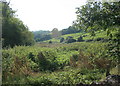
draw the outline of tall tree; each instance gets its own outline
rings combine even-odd
[[[32,45],[34,43],[34,39],[33,34],[29,31],[27,26],[24,25],[22,21],[15,17],[15,11],[12,10],[12,8],[10,8],[9,3],[5,2],[2,2],[2,37],[4,40],[3,47],[10,46],[12,47],[16,45]]]
[[[115,57],[112,59],[117,59],[115,60],[120,61],[120,34],[119,35],[120,31],[120,1],[118,2],[108,2],[110,3],[106,2],[104,3],[98,2],[100,3],[94,2],[90,2],[83,6],[79,8],[78,7],[76,12],[77,16],[77,19],[75,23],[76,23],[76,25],[87,31],[91,33],[91,35],[95,35],[95,31],[102,30],[106,31],[108,36],[110,40],[110,42],[108,46],[109,49],[108,50],[109,54],[108,52],[108,57]]]

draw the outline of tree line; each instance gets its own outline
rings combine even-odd
[[[60,32],[57,28],[53,28],[53,30],[51,31],[40,31],[42,30],[38,31],[35,31],[33,32],[35,41],[38,42],[48,40],[53,38],[60,37],[62,35],[70,34],[75,33],[83,32],[83,30],[79,28],[79,29],[73,26],[69,26],[68,28],[60,30]]]

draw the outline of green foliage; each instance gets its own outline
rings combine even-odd
[[[39,30],[41,31],[35,31],[33,32],[35,41],[38,42],[47,40],[51,39],[51,36],[50,31],[45,31]]]
[[[51,85],[55,84],[51,81],[50,80],[49,78],[42,76],[41,77],[37,77],[31,78],[33,77],[28,77],[28,80],[26,84],[28,84],[34,86],[38,85],[45,86]]]
[[[2,13],[3,17],[2,20],[3,18],[2,22],[3,20],[2,25],[2,36],[4,40],[3,45],[3,47],[7,47],[8,46],[12,47],[16,45],[33,45],[34,43],[33,35],[29,30],[28,32],[28,27],[24,25],[22,21],[15,17],[15,14],[14,16],[15,11],[14,11],[10,8],[8,3],[6,2],[2,2]]]
[[[60,40],[60,42],[61,44],[64,40],[63,36]]]
[[[73,86],[80,83],[80,82],[85,84],[89,84],[93,81],[97,81],[101,79],[102,72],[100,72],[102,71],[97,69],[95,70],[90,70],[80,69],[82,70],[78,69],[77,70],[75,69],[69,69],[69,71],[59,72],[54,72],[50,74],[50,73],[46,74],[42,75],[39,75],[39,77],[28,77],[28,81],[29,85],[31,82],[33,85],[36,84],[43,85],[41,84],[48,85],[49,82],[50,84],[51,85],[61,84],[60,85],[66,84],[68,85],[68,84]],[[85,72],[85,74],[81,74],[84,72]],[[47,75],[49,74],[49,76]]]
[[[110,38],[110,41],[108,45],[109,47],[108,47],[108,56],[113,58],[112,59],[115,59],[119,65],[120,58],[119,58],[120,57],[120,35],[119,32],[120,32],[120,26],[114,26],[110,28],[110,30],[108,30],[108,34]],[[114,32],[111,32],[114,31]],[[111,30],[113,30],[111,31]],[[109,32],[110,31],[110,32]]]
[[[77,41],[80,42],[84,41],[82,36],[80,36]]]
[[[115,25],[119,25],[119,23],[117,22],[119,22],[118,18],[120,14],[119,13],[119,8],[120,2],[106,3],[108,2],[101,4],[103,3],[98,2],[100,3],[95,2],[92,2],[88,3],[80,8],[77,8],[76,15],[77,13],[77,20],[78,26],[79,26],[83,29],[87,30],[93,34],[94,34],[95,31],[102,30],[106,30],[110,28],[107,28]]]
[[[84,31],[77,29],[79,28],[75,28],[74,26],[70,26],[66,29],[61,30],[61,33],[62,35],[75,33],[83,32]]]
[[[45,71],[46,70],[54,71],[58,67],[58,63],[57,64],[56,57],[51,52],[46,52],[44,54],[42,52],[38,53],[38,65],[39,65],[39,68],[40,70]],[[50,57],[50,58],[48,58],[50,54],[52,54]],[[47,53],[47,55],[43,55]],[[48,58],[48,59],[47,58]]]
[[[50,85],[59,84],[77,84],[81,82],[82,83],[89,84],[93,82],[94,81],[100,81],[103,76],[107,67],[104,65],[108,64],[108,62],[106,58],[106,55],[107,51],[105,45],[107,45],[107,43],[96,42],[90,43],[82,42],[80,43],[62,44],[43,44],[45,45],[40,44],[35,46],[17,46],[13,48],[5,49],[2,51],[3,57],[3,83],[26,83],[32,85],[41,84],[45,85],[52,84]],[[16,82],[12,82],[11,80],[15,80],[13,79],[17,78]],[[18,77],[21,76],[21,78]],[[41,45],[42,47],[39,46]],[[114,65],[113,68],[115,67]],[[6,77],[7,74],[7,79]],[[74,64],[75,62],[75,66]],[[18,72],[19,70],[19,74]]]
[[[51,42],[53,41],[49,41],[49,44],[53,43]]]
[[[29,58],[30,59],[34,62],[36,62],[34,57],[36,56],[31,52],[30,52],[28,56]]]
[[[71,43],[76,42],[76,40],[72,38],[67,38],[66,41],[66,43]]]
[[[49,69],[50,63],[49,62],[42,53],[39,53],[38,61],[39,67],[41,70],[45,70]]]
[[[97,34],[94,32],[103,30],[107,32],[107,36],[108,36],[110,41],[109,41],[110,43],[108,45],[108,53],[107,57],[109,58],[111,57],[112,59],[116,59],[116,60],[119,64],[120,51],[119,47],[120,48],[119,44],[120,40],[119,41],[120,35],[119,36],[120,28],[120,23],[117,22],[120,22],[119,17],[120,17],[120,13],[119,10],[120,12],[119,6],[120,8],[120,1],[118,2],[113,2],[109,3],[107,2],[103,3],[99,2],[100,3],[94,2],[90,2],[80,8],[77,8],[76,14],[77,14],[76,26],[78,26],[87,31],[91,33],[91,35],[95,36]]]

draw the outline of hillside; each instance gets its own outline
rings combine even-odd
[[[67,37],[73,37],[73,39],[78,40],[79,37],[82,36],[84,41],[94,40],[92,41],[98,40],[103,38],[104,40],[108,39],[107,35],[105,31],[99,31],[101,32],[96,32],[96,35],[95,36],[91,36],[91,34],[89,33],[75,33],[71,34],[61,35],[60,37],[49,39],[51,40],[44,41],[42,42],[47,42],[51,41],[55,43],[59,43],[61,38],[67,39]]]
[[[51,33],[50,31],[38,30],[40,31],[35,31],[31,32],[34,34],[34,39],[36,42],[41,41],[52,39],[51,38],[50,32]]]

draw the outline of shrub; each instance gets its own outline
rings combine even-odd
[[[35,61],[35,57],[31,51],[28,56],[28,58],[32,60],[34,63]]]
[[[38,59],[38,62],[40,71],[53,71],[57,69],[59,67],[58,62],[56,59],[55,53],[53,53],[50,51],[48,52],[42,52],[38,53],[38,57],[37,55]]]
[[[47,60],[42,52],[38,53],[38,62],[40,70],[43,71],[48,69],[50,65],[50,62]]]
[[[80,42],[84,41],[82,36],[81,36],[76,40],[79,42]]]
[[[66,43],[71,43],[76,42],[76,40],[72,38],[68,38],[70,39],[66,40]]]
[[[76,67],[77,66],[78,56],[77,54],[73,54],[70,58],[70,62],[69,62],[71,66]]]
[[[100,41],[104,40],[104,38],[96,38],[95,41]]]
[[[75,58],[71,57],[70,58],[70,66],[75,67],[77,66]]]
[[[63,36],[60,40],[60,42],[61,44],[64,40]]]
[[[86,42],[90,42],[94,40],[93,39],[90,39],[86,40]]]
[[[68,36],[66,39],[66,40],[74,38],[72,36]]]
[[[103,69],[107,69],[111,64],[110,65],[111,61],[111,60],[104,58],[97,58],[99,59],[95,59],[94,64],[95,64],[97,68]]]
[[[40,77],[28,77],[28,81],[25,83],[28,85],[37,86],[41,85],[39,86],[46,86],[50,85],[50,86],[54,83],[51,81],[50,80],[50,79],[46,77],[42,76]]]
[[[51,42],[53,41],[49,41],[49,44],[53,43]]]
[[[83,35],[83,37],[89,36],[87,35]]]

